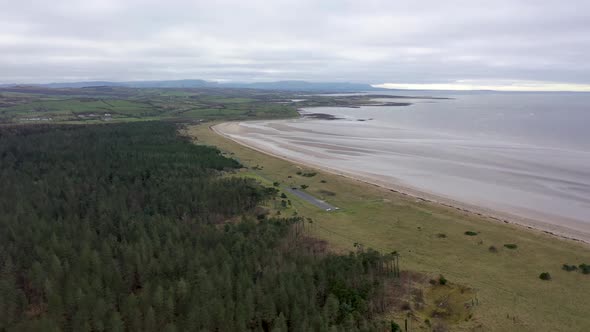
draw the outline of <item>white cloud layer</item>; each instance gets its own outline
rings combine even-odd
[[[546,92],[555,91],[590,92],[590,84],[581,84],[550,82],[534,81],[535,82],[521,81],[507,81],[483,82],[474,80],[468,81],[459,81],[451,83],[399,83],[386,83],[373,85],[376,87],[391,89],[427,90],[459,90],[463,91],[472,90],[516,91]]]
[[[318,1],[296,0],[211,1],[179,0],[158,1],[154,0],[0,0],[0,83],[87,80],[125,80],[198,78],[237,81],[253,81],[287,79],[301,79],[313,81],[349,81],[373,83],[450,85],[463,88],[471,85],[496,86],[497,81],[508,88],[525,84],[586,89],[590,84],[590,1],[511,0],[481,1],[447,0],[388,1],[368,0],[363,1],[329,0]]]

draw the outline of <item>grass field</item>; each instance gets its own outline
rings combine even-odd
[[[401,253],[400,263],[402,270],[418,271],[436,280],[441,274],[452,284],[463,286],[458,288],[432,287],[425,293],[427,305],[419,310],[413,310],[415,317],[412,323],[412,330],[432,330],[424,320],[434,321],[440,318],[451,324],[451,331],[590,331],[590,275],[562,270],[562,264],[590,263],[590,247],[576,242],[556,238],[543,233],[529,230],[423,201],[341,176],[307,168],[249,149],[215,134],[205,125],[188,127],[187,131],[198,143],[214,145],[247,166],[239,175],[256,177],[264,181],[293,186],[308,185],[306,191],[340,208],[338,212],[325,212],[294,197],[288,197],[293,206],[283,213],[297,213],[313,220],[309,228],[313,235],[328,241],[332,250],[346,252],[352,250],[355,243],[386,252],[397,251]],[[553,279],[545,282],[539,278],[541,272],[549,272]],[[442,313],[437,309],[446,301],[455,303]],[[474,306],[468,311],[473,317],[465,317],[462,307],[467,307],[471,302]],[[314,176],[297,176],[297,172],[305,173],[316,172]],[[456,289],[471,289],[466,294]],[[473,232],[478,234],[470,236],[464,232]],[[505,243],[518,245],[506,247]]]
[[[295,104],[273,102],[288,100],[294,94],[286,93],[272,93],[218,89],[214,90],[184,89],[129,89],[125,88],[91,89],[32,89],[22,88],[20,93],[0,90],[0,122],[9,123],[70,123],[112,121],[130,121],[160,119],[183,121],[231,119],[248,119],[263,118],[267,119],[291,117],[297,114]]]
[[[0,123],[91,123],[109,121],[133,121],[158,119],[193,122],[195,121],[261,119],[273,119],[297,116],[297,108],[319,106],[354,106],[374,104],[370,96],[351,96],[307,95],[303,98],[299,92],[229,89],[174,89],[160,88],[138,89],[118,87],[98,87],[63,89],[51,89],[39,87],[16,87],[12,88],[0,88]],[[296,104],[293,99],[300,100]]]

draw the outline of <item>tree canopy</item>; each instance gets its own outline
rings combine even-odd
[[[299,218],[250,218],[249,214],[256,206],[277,196],[275,188],[266,188],[250,179],[220,176],[222,172],[241,167],[237,161],[225,157],[215,148],[195,145],[179,137],[174,124],[159,122],[84,126],[20,126],[0,128],[0,295],[0,330],[17,331],[276,331],[383,330],[386,326],[375,317],[383,310],[383,280],[389,275],[382,254],[369,250],[342,256],[325,253],[314,255],[306,238],[299,232],[304,222]],[[239,216],[242,222],[224,222]]]

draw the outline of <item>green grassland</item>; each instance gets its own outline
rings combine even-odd
[[[187,131],[198,143],[214,145],[249,168],[238,176],[253,176],[261,180],[291,186],[308,185],[306,191],[340,208],[334,212],[323,211],[293,196],[287,195],[292,205],[282,211],[282,215],[295,213],[313,219],[307,228],[313,235],[326,240],[334,251],[348,252],[359,244],[385,252],[397,251],[401,253],[400,264],[403,270],[415,271],[435,280],[442,274],[448,280],[449,285],[429,287],[427,282],[414,281],[417,287],[423,290],[424,300],[411,302],[410,309],[396,316],[411,314],[412,330],[430,331],[438,320],[449,324],[452,330],[469,331],[590,331],[590,275],[562,270],[562,264],[580,264],[590,262],[590,249],[587,245],[554,237],[546,234],[427,202],[341,176],[311,169],[249,149],[215,134],[205,125],[190,127]],[[545,281],[538,278],[541,272],[549,272],[553,280]],[[516,249],[504,248],[504,244],[517,244]],[[465,235],[467,231],[477,232],[475,236]],[[314,176],[296,175],[315,172]]]
[[[153,108],[148,104],[139,102],[124,100],[101,99],[87,98],[80,98],[78,99],[46,100],[33,102],[5,108],[1,110],[2,114],[13,118],[30,120],[36,118],[52,119],[57,121],[76,120],[86,119],[91,120],[101,119],[105,120],[115,118],[137,118],[155,115]]]
[[[98,123],[108,121],[120,122],[158,119],[189,122],[219,120],[272,119],[292,117],[297,116],[297,108],[320,106],[334,106],[355,107],[374,103],[369,96],[305,95],[294,92],[284,92],[238,89],[141,89],[114,87],[101,87],[70,89],[52,89],[28,87],[0,89],[0,123]],[[298,103],[292,102],[298,98]]]
[[[156,119],[183,121],[201,121],[223,119],[251,119],[262,118],[266,119],[292,117],[296,115],[296,108],[293,103],[279,103],[285,99],[285,94],[240,91],[220,89],[209,90],[189,89],[144,89],[110,88],[108,89],[22,89],[17,92],[0,90],[0,122],[9,123],[32,123],[39,122],[66,123],[151,120]]]

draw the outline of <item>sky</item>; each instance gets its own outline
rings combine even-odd
[[[358,82],[393,88],[438,88],[474,89],[485,87],[503,90],[565,90],[590,91],[590,0],[506,0],[485,1],[427,0],[402,1],[292,0],[197,0],[0,0],[0,83],[40,83],[97,80],[124,81],[132,80],[191,79],[250,82],[255,81],[300,80],[328,82]]]

